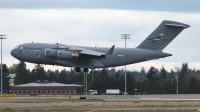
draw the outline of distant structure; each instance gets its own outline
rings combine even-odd
[[[12,74],[9,74],[10,79],[9,83],[10,81],[10,86],[14,86],[14,77],[17,75],[14,73],[10,73]]]
[[[83,90],[84,86],[75,84],[64,84],[60,83],[50,82],[46,80],[42,81],[38,80],[40,81],[38,81],[34,83],[29,83],[20,85],[12,86],[11,89],[11,93],[19,95],[75,95],[79,93],[80,94],[84,93],[83,92]]]

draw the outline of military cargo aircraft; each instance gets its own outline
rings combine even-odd
[[[66,67],[75,67],[76,72],[80,72],[83,67],[84,72],[88,72],[88,69],[103,68],[121,66],[146,61],[172,56],[172,54],[166,53],[162,51],[183,29],[190,27],[189,25],[182,23],[168,20],[164,20],[142,43],[135,48],[115,48],[115,44],[111,48],[89,47],[72,45],[68,45],[57,43],[53,44],[41,43],[27,43],[19,45],[11,51],[11,55],[21,61],[25,61],[27,62],[41,64],[58,65]]]

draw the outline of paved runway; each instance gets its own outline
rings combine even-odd
[[[168,95],[90,95],[86,97],[97,99],[102,99],[108,101],[117,101],[119,100],[124,101],[139,100],[200,100],[200,94],[172,94]]]
[[[94,112],[195,112],[197,111],[187,110],[99,110],[97,111]]]
[[[127,96],[121,95],[70,95],[70,97],[67,95],[58,95],[50,96],[46,95],[38,96],[26,96],[8,97],[10,98],[4,97],[0,98],[0,111],[13,110],[11,111],[23,110],[27,110],[31,112],[40,112],[40,110],[56,110],[50,112],[196,112],[197,110],[200,112],[200,95],[198,94],[174,94],[172,95],[125,95]],[[79,99],[79,98],[84,96],[87,98],[85,99]],[[76,110],[83,110],[81,111],[74,111]],[[61,111],[61,110],[65,110],[66,111]],[[34,111],[37,110],[39,111]]]
[[[104,110],[90,111],[82,111],[71,110],[67,111],[29,111],[32,112],[197,112],[194,110]]]

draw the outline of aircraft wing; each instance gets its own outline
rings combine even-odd
[[[116,46],[113,45],[108,51],[107,53],[100,52],[88,49],[80,47],[75,46],[71,47],[63,47],[53,48],[51,49],[56,49],[68,51],[77,52],[80,54],[90,55],[95,56],[102,56],[109,55],[113,55],[114,47]]]
[[[104,53],[90,50],[84,50],[79,53],[82,54],[83,54],[97,56],[104,56],[106,54]]]
[[[107,53],[100,52],[96,51],[83,48],[75,48],[75,49],[80,51],[79,53],[82,54],[90,55],[97,56],[102,56],[109,55],[113,55],[113,50],[114,52],[115,45],[113,45],[108,51]],[[71,48],[68,49],[74,49],[73,47]]]
[[[106,53],[96,51],[83,48],[79,47],[72,47],[66,50],[69,51],[76,51],[80,53],[78,54],[83,54],[97,56],[104,56]]]

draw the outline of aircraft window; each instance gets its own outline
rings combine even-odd
[[[24,47],[20,46],[15,47],[18,49],[22,49]]]

